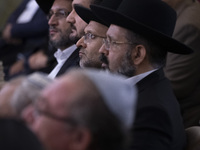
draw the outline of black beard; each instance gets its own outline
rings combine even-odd
[[[70,40],[69,35],[70,34],[69,31],[67,31],[64,33],[60,30],[57,31],[60,33],[59,39],[55,40],[52,40],[50,34],[49,37],[49,45],[58,49],[58,48],[62,49],[63,48],[64,49],[68,47],[69,45],[73,44],[73,41]],[[53,28],[55,27],[50,27]]]
[[[121,65],[119,66],[118,73],[124,75],[128,77],[130,77],[134,76],[136,71],[136,67],[134,65],[131,58],[131,50],[128,50],[123,60],[122,61]]]
[[[103,63],[107,64],[108,66],[109,63],[107,57],[103,54],[105,53],[101,53],[100,57],[100,61]]]

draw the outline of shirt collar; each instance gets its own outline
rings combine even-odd
[[[68,59],[69,57],[76,49],[77,48],[75,44],[71,46],[62,51],[63,50],[58,49],[54,54],[54,56],[56,59],[59,64],[59,61],[63,61]]]
[[[128,82],[130,82],[134,84],[134,85],[141,80],[153,72],[159,69],[155,69],[150,71],[134,76],[127,79],[125,80]]]

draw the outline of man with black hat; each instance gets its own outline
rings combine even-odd
[[[116,11],[98,7],[99,6],[91,6],[91,9],[104,21],[111,24],[107,32],[107,39],[104,39],[104,44],[100,51],[102,52],[109,51],[108,55],[109,67],[112,72],[119,73],[131,77],[127,80],[138,86],[138,102],[135,122],[132,129],[133,140],[131,149],[136,150],[183,150],[186,143],[186,138],[181,115],[179,105],[172,91],[169,80],[164,75],[162,67],[165,65],[165,59],[168,51],[181,54],[188,54],[192,52],[192,50],[186,46],[171,38],[174,28],[176,20],[176,14],[173,9],[163,2],[159,0],[124,0]]]
[[[62,74],[68,69],[72,67],[75,67],[79,66],[79,50],[74,43],[77,42],[70,39],[69,36],[72,31],[70,24],[66,22],[66,18],[71,11],[72,9],[72,1],[70,0],[55,0],[47,1],[37,0],[38,4],[42,8],[44,12],[48,13],[49,34],[49,44],[58,49],[54,54],[55,57],[58,63],[52,71],[50,72],[49,77],[54,78]]]
[[[82,38],[76,43],[77,47],[80,47],[79,55],[80,59],[80,61],[79,63],[82,68],[88,67],[99,68],[106,68],[106,66],[102,66],[102,62],[101,62],[100,58],[103,59],[103,56],[100,55],[99,50],[102,45],[102,42],[103,38],[106,38],[106,33],[108,28],[108,24],[105,23],[96,17],[96,15],[89,9],[79,5],[75,5],[74,8],[78,15],[88,24],[84,30],[84,34]],[[106,7],[112,9],[117,9],[122,0],[105,0],[98,6]]]

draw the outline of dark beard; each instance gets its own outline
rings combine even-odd
[[[131,55],[132,51],[130,50],[128,50],[120,66],[119,65],[118,73],[119,73],[128,77],[131,77],[135,75],[136,69],[132,61]]]
[[[49,37],[49,45],[58,49],[58,48],[63,49],[64,49],[71,45],[72,43],[73,45],[73,40],[72,42],[69,38],[69,33],[70,35],[69,31],[67,31],[64,33],[63,34],[60,30],[58,31],[60,34],[60,36],[58,40],[52,40],[50,34]]]
[[[107,57],[103,54],[105,53],[101,53],[100,57],[100,61],[103,63],[107,64],[108,66],[109,63]]]

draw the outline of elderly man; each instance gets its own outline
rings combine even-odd
[[[138,101],[135,122],[132,129],[133,140],[131,149],[136,150],[183,150],[186,143],[186,138],[179,106],[171,88],[170,83],[164,75],[162,67],[165,63],[167,51],[182,54],[187,54],[193,52],[188,47],[171,38],[174,28],[176,20],[176,15],[175,11],[162,1],[158,0],[124,0],[116,11],[96,6],[91,6],[92,10],[104,21],[111,24],[107,32],[107,39],[104,39],[104,44],[100,50],[100,52],[109,51],[108,55],[109,67],[112,72],[119,73],[131,77],[127,80],[134,85],[136,84],[138,88]]]
[[[86,150],[90,149],[97,150],[122,150],[126,144],[126,134],[131,126],[134,118],[135,105],[136,101],[136,92],[134,86],[133,86],[124,80],[126,78],[119,76],[94,70],[76,69],[70,71],[66,74],[58,78],[49,86],[43,90],[40,98],[38,99],[34,108],[34,121],[30,124],[30,128],[36,133],[41,141],[48,150]]]
[[[101,56],[101,60],[103,56],[100,55],[99,50],[102,45],[102,39],[106,37],[106,33],[108,28],[108,24],[105,23],[98,19],[95,15],[90,9],[83,7],[79,5],[75,5],[74,7],[78,15],[88,24],[85,28],[83,37],[80,39],[79,40],[76,45],[79,47],[80,47],[79,55],[80,59],[80,66],[83,68],[87,67],[100,68],[106,68],[106,66],[102,66],[102,62],[101,62],[100,58]],[[110,9],[117,9],[122,0],[104,0],[100,5],[100,6],[109,8]]]

